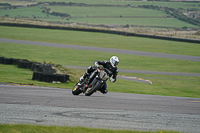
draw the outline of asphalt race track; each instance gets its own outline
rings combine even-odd
[[[16,124],[19,123],[33,124],[50,125],[73,126],[79,126],[99,128],[124,129],[137,130],[146,130],[150,131],[161,130],[172,130],[184,132],[200,133],[200,98],[173,97],[167,96],[144,95],[140,94],[132,94],[108,92],[108,94],[104,95],[98,92],[89,97],[87,97],[82,94],[78,96],[73,96],[70,89],[64,89],[44,87],[24,86],[16,86],[0,84],[0,123]],[[157,53],[137,51],[101,48],[83,46],[69,45],[65,44],[45,43],[28,41],[5,39],[0,38],[0,42],[6,42],[42,46],[66,48],[74,49],[91,50],[96,51],[117,53],[138,55],[145,56],[165,58],[196,61],[200,61],[200,57],[196,56],[192,56],[168,54]],[[148,71],[126,70],[121,69],[121,72],[149,73],[154,74],[176,75],[191,76],[200,76],[200,73],[182,73],[160,72]],[[71,67],[84,69],[83,67],[75,66],[69,66]],[[120,78],[126,78],[125,76]]]
[[[1,84],[0,87],[0,123],[17,124],[17,123],[50,125],[73,126],[80,126],[98,128],[123,129],[136,130],[146,130],[150,131],[163,130],[172,130],[184,132],[200,133],[200,98],[173,97],[167,96],[160,96],[136,94],[117,93],[109,92],[108,94],[104,95],[98,92],[89,97],[87,97],[82,94],[78,96],[73,96],[70,89],[64,89],[44,87],[18,86],[5,85]]]

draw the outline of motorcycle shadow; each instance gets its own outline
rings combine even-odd
[[[95,93],[93,95],[89,96],[85,96],[85,94],[82,94],[84,93],[77,95],[73,95],[75,96],[88,97],[105,97],[107,95],[105,94],[100,93],[100,91],[98,95],[97,93],[99,92]]]

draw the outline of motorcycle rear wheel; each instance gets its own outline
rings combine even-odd
[[[97,83],[93,83],[95,84],[90,88],[87,89],[85,93],[85,96],[89,96],[93,94],[94,92],[100,88],[101,84],[99,82],[95,82]]]
[[[81,91],[79,86],[76,84],[72,90],[72,94],[74,95],[78,95],[83,92]]]

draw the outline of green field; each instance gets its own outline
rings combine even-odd
[[[115,16],[119,17],[120,15],[123,16],[137,16],[150,17],[154,16],[161,17],[164,15],[167,15],[163,12],[165,11],[159,11],[147,9],[137,8],[126,8],[108,7],[86,7],[66,6],[48,6],[51,10],[51,12],[56,12],[67,13],[69,14],[73,17],[93,16]]]
[[[42,14],[42,9],[41,9],[38,7],[31,7],[27,8],[21,8],[17,9],[3,10],[0,11],[0,16],[5,16],[6,14],[10,16],[8,17],[21,17],[19,16],[29,17],[33,18],[33,16],[46,17],[47,14],[43,13]]]
[[[37,20],[67,22],[87,23],[90,24],[104,24],[123,25],[127,25],[125,24],[134,25],[148,25],[155,26],[176,27],[199,27],[173,18],[150,18],[153,17],[161,17],[166,15],[164,12],[160,11],[138,8],[127,8],[105,7],[75,7],[53,6],[49,6],[52,10],[51,9],[52,13],[53,11],[70,14],[73,17],[67,20],[60,17],[49,15],[47,18],[47,14],[43,13],[42,14],[42,9],[40,9],[38,5],[37,7],[32,7],[16,9],[7,10],[3,10],[0,12],[0,16],[10,15],[8,16],[11,17],[25,17],[33,19],[34,19],[35,16]],[[123,18],[123,15],[124,16],[132,16],[134,17],[133,18]],[[97,16],[97,18],[89,18],[86,16]],[[104,17],[104,16],[111,16],[107,18]],[[143,18],[137,18],[138,17],[137,16],[141,17],[145,17]],[[120,18],[112,18],[114,17],[119,17]],[[122,16],[122,19],[118,16]],[[100,17],[98,16],[103,16],[103,17],[104,18]],[[98,10],[95,8],[99,8]]]
[[[43,9],[40,9],[40,5],[32,7],[25,7],[25,8],[1,10],[0,15],[2,17],[6,15],[10,17],[23,18],[27,18],[35,20],[41,20],[56,23],[58,22],[73,23],[89,24],[118,25],[118,26],[133,25],[137,27],[142,28],[139,26],[145,26],[146,30],[150,27],[154,29],[160,28],[161,29],[173,29],[180,28],[184,27],[199,28],[199,26],[189,23],[182,21],[176,17],[174,18],[168,14],[163,10],[156,10],[153,8],[151,9],[141,8],[137,6],[142,5],[149,5],[161,7],[167,7],[177,9],[186,15],[188,10],[199,10],[200,3],[175,2],[164,2],[136,1],[106,0],[99,1],[97,0],[88,0],[84,1],[76,0],[72,2],[79,3],[92,4],[115,5],[126,5],[128,4],[135,7],[129,8],[131,7],[114,7],[102,6],[98,7],[90,6],[65,6],[61,5],[61,6],[55,5],[57,6],[45,5],[45,7],[51,8],[50,12],[66,13],[72,16],[70,18],[62,17],[59,15],[54,16],[50,14],[42,13]],[[41,0],[40,2],[62,2],[62,0],[50,1],[52,0],[46,1]],[[9,1],[5,0],[5,2],[15,5],[17,4],[17,2]],[[19,5],[28,5],[27,2],[23,3],[19,1]],[[66,0],[65,3],[68,3],[72,1]],[[132,28],[136,28],[134,27],[132,26]]]

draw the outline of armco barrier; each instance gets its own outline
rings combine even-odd
[[[53,74],[56,73],[56,70],[51,67],[54,65],[50,64],[45,64],[34,62],[28,61],[30,60],[22,59],[18,59],[10,58],[0,57],[0,64],[6,64],[13,65],[17,65],[19,68],[30,69],[35,72],[33,72],[32,80],[35,80],[45,82],[49,82],[58,81],[63,83],[69,81],[69,75],[61,74]]]

